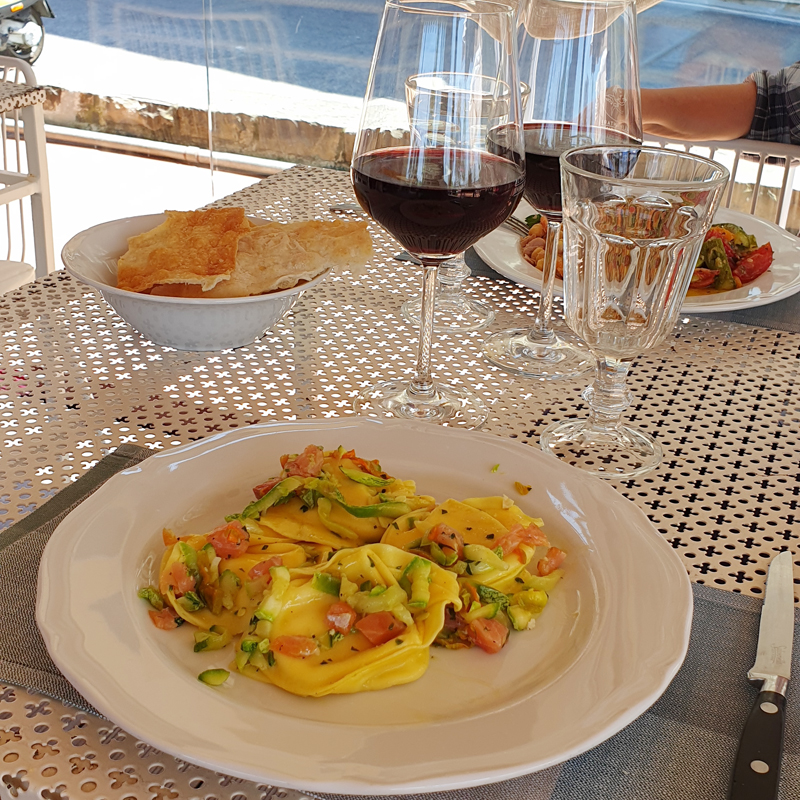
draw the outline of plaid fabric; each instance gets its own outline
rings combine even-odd
[[[754,72],[747,78],[755,82],[757,89],[756,106],[750,132],[747,138],[791,144],[800,144],[800,61],[773,74],[763,71]]]

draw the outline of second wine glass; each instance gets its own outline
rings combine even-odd
[[[409,381],[387,380],[363,389],[353,406],[361,414],[379,414],[472,428],[481,425],[489,413],[486,404],[469,389],[435,381],[431,373],[431,351],[437,267],[499,226],[517,205],[523,189],[524,169],[521,134],[521,105],[514,47],[514,12],[510,6],[486,0],[466,2],[442,0],[387,0],[377,43],[354,152],[351,172],[355,193],[363,209],[421,263],[423,271],[420,337],[415,376]],[[407,78],[432,71],[494,77],[492,131],[484,126],[486,96],[467,93],[451,93],[444,103],[417,102],[409,108],[406,95]]]
[[[544,379],[575,378],[594,368],[594,359],[584,344],[566,328],[553,328],[551,321],[561,225],[561,183],[559,156],[565,151],[581,145],[638,143],[642,140],[635,7],[635,0],[550,0],[546,3],[530,1],[521,3],[518,24],[520,76],[533,87],[525,115],[524,134],[526,165],[525,199],[548,220],[540,299],[533,325],[500,331],[484,341],[483,352],[490,362],[513,374]]]

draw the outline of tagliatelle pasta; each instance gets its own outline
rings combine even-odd
[[[200,679],[214,686],[226,681],[229,669],[305,697],[374,690],[415,681],[426,671],[431,644],[456,649],[477,646],[492,654],[504,647],[510,631],[531,628],[561,576],[565,552],[551,546],[538,520],[527,515],[506,496],[446,500],[438,506],[432,497],[417,494],[414,482],[387,475],[376,461],[368,461],[343,448],[330,451],[311,445],[299,454],[282,456],[280,473],[253,488],[255,500],[209,533],[177,538],[166,529],[157,585],[143,588],[138,595],[151,603],[150,616],[157,627],[168,630],[187,622],[194,627],[194,651],[233,651],[225,667],[201,672]]]

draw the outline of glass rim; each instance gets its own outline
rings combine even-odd
[[[400,10],[411,11],[422,14],[468,17],[476,17],[514,15],[516,10],[511,4],[496,0],[475,0],[474,5],[480,8],[458,8],[459,0],[386,0],[385,6],[388,10],[391,6]],[[443,8],[428,8],[435,5],[452,5],[453,9]]]
[[[626,145],[620,144],[607,145],[597,144],[581,146],[566,151],[559,156],[560,168],[572,174],[591,179],[623,182],[629,185],[645,187],[656,184],[660,186],[671,184],[678,186],[695,187],[699,185],[707,186],[727,182],[730,178],[730,172],[725,166],[709,158],[692,153],[654,146],[631,143]],[[618,152],[628,151],[632,149],[656,155],[666,155],[675,159],[703,164],[716,170],[717,174],[698,180],[685,179],[629,178],[615,178],[587,170],[570,163],[568,159],[574,155],[593,151]]]
[[[411,75],[405,80],[405,85],[409,87],[412,80],[420,78],[434,77],[444,75],[464,76],[472,78],[482,78],[502,84],[510,89],[510,84],[506,81],[492,76],[455,70],[433,70],[425,72]],[[529,94],[531,90],[530,85],[526,82],[521,80],[519,81],[521,93],[524,87],[525,93]],[[467,91],[462,89],[456,88],[452,92]],[[438,89],[424,89],[430,91],[438,91]],[[447,91],[446,89],[441,91]]]

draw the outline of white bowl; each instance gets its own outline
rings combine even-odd
[[[166,219],[166,214],[152,214],[107,222],[90,228],[74,236],[62,249],[62,259],[68,272],[78,280],[99,290],[105,299],[124,320],[152,342],[181,350],[202,351],[215,351],[248,345],[261,337],[289,311],[303,291],[315,286],[323,280],[327,272],[296,287],[267,294],[240,298],[177,298],[137,293],[117,288],[117,259],[127,251],[129,237],[151,230]],[[262,219],[248,217],[255,224],[264,224]]]

